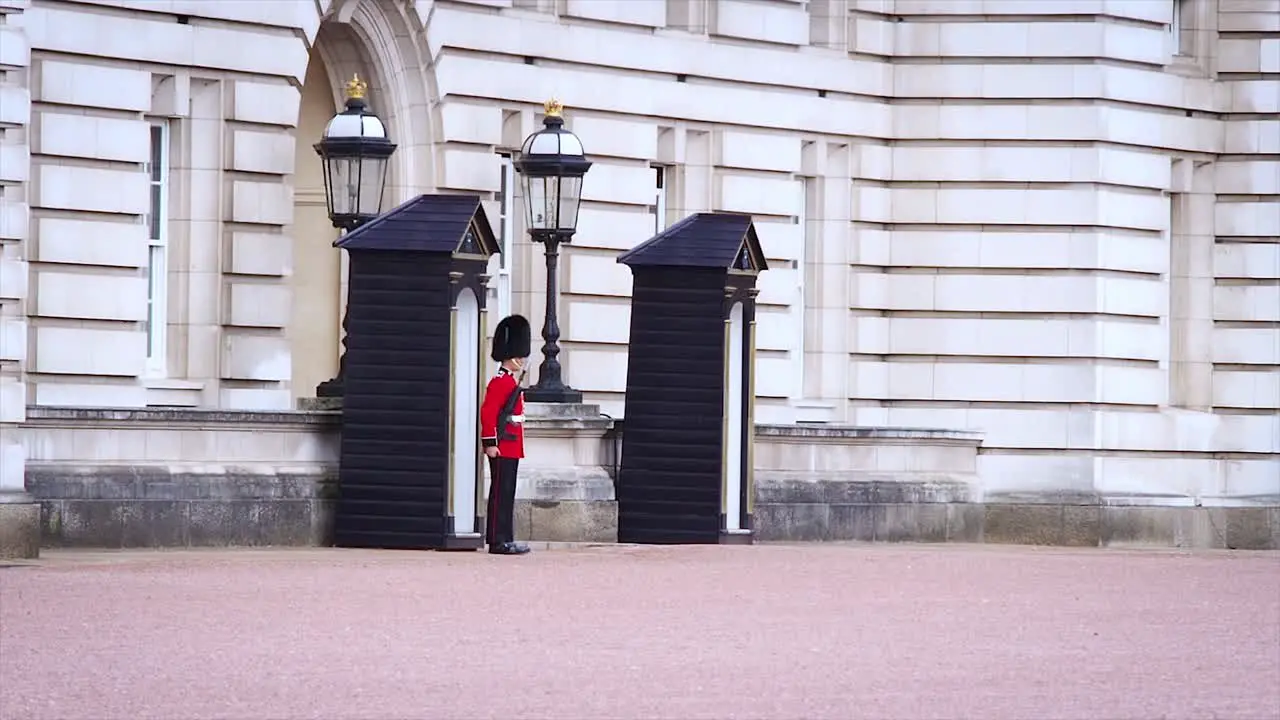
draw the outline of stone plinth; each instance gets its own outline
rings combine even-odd
[[[757,492],[755,516],[758,537],[762,540],[975,541],[981,528],[981,506],[973,504],[979,494],[976,470],[980,433],[931,429],[761,425],[756,432],[755,469]]]
[[[342,397],[309,397],[305,398],[298,398],[297,403],[297,410],[305,412],[340,412],[343,406]]]
[[[617,542],[617,511],[614,481],[616,477],[613,419],[601,414],[597,405],[580,404],[526,403],[526,457],[520,466],[516,505],[516,533],[519,538],[540,541],[572,541]]]

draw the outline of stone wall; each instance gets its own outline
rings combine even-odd
[[[759,540],[974,541],[979,525],[972,519],[981,490],[976,474],[979,433],[920,429],[782,426],[757,427],[756,468],[757,495],[755,520]]]
[[[337,413],[217,411],[144,409],[134,410],[31,408],[25,431],[30,460],[27,469],[27,487],[41,501],[43,542],[46,546],[151,547],[222,545],[327,545],[333,495],[336,490],[339,422]]]
[[[330,542],[332,500],[337,487],[337,451],[340,419],[337,411],[253,412],[30,408],[25,438],[30,454],[26,482],[42,505],[43,543],[55,547],[168,547],[214,545],[324,545]],[[982,437],[972,432],[923,429],[761,425],[757,427],[755,522],[759,541],[994,542],[1100,546],[1133,544],[1178,547],[1280,548],[1280,500],[1260,498],[1238,507],[1142,506],[1092,493],[987,494],[977,477]],[[600,415],[595,407],[528,405],[528,449],[517,494],[516,533],[523,540],[616,542],[616,455],[625,423]]]
[[[331,540],[332,502],[337,490],[339,411],[220,411],[189,409],[32,408],[23,432],[31,460],[27,467],[26,484],[41,503],[42,540],[46,546],[127,547],[226,545],[327,545]],[[516,522],[519,535],[545,540],[616,540],[616,506],[614,502],[611,421],[593,408],[528,405],[530,456],[521,466]]]

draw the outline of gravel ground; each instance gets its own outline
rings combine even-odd
[[[1280,718],[1280,553],[1083,550],[999,546],[763,545],[752,547],[591,547],[539,552],[524,557],[319,549],[88,553],[48,552],[38,565],[0,569],[0,718],[94,719],[287,718],[558,719],[959,719]]]

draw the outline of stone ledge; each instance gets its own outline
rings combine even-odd
[[[296,404],[297,411],[319,413],[335,413],[340,414],[343,406],[343,399],[340,397],[303,397],[297,399]]]
[[[1096,506],[1104,504],[1106,500],[1102,495],[1091,491],[1039,491],[1035,492],[988,492],[984,494],[983,501],[989,504],[1030,505],[1073,505]]]
[[[208,468],[179,468],[143,465],[91,467],[29,464],[26,469],[26,483],[30,492],[42,500],[71,500],[84,501],[109,500],[174,501],[232,500],[299,500],[332,498],[337,486],[336,470],[324,467],[298,471],[279,469],[267,471],[240,467]]]
[[[575,430],[582,430],[586,429],[604,431],[614,426],[614,419],[601,413],[598,405],[584,404],[530,403],[525,404],[526,423],[540,430],[554,429]],[[342,397],[336,398],[299,398],[297,404],[298,412],[340,416],[343,405]]]
[[[615,488],[614,481],[603,468],[575,468],[567,469],[534,467],[520,467],[516,499],[540,502],[582,501],[586,502],[611,501],[615,499]]]
[[[1037,492],[1014,493],[1008,492],[986,493],[983,499],[986,503],[994,505],[1040,505],[1044,504],[1057,505],[1097,506],[1116,508],[1127,508],[1164,507],[1168,508],[1225,507],[1250,508],[1280,506],[1280,495],[1272,494],[1222,497],[1216,496],[1194,496],[1167,494],[1145,494],[1107,495],[1086,491],[1041,491]]]
[[[265,425],[305,427],[321,429],[337,429],[340,425],[340,413],[308,411],[244,411],[189,408],[96,408],[28,406],[26,425],[42,427],[93,428],[121,428],[170,427],[175,425],[213,426],[218,425],[227,426],[231,429],[242,429]]]
[[[603,418],[611,422],[612,418],[601,414],[599,405],[579,403],[542,403],[526,402],[524,413],[527,418],[541,420],[571,420]]]
[[[336,429],[341,425],[341,398],[300,398],[297,410],[226,410],[199,408],[94,408],[32,405],[27,407],[27,424],[48,427],[135,427],[153,425],[227,425],[240,427],[258,425],[289,425]],[[851,443],[979,445],[984,437],[980,432],[941,429],[828,425],[777,425],[757,424],[755,437],[775,441],[846,441]],[[600,413],[597,405],[529,403],[526,412],[530,424],[539,430],[554,429],[579,430],[625,430],[625,418],[616,418]]]
[[[811,473],[757,472],[757,503],[879,504],[969,502],[973,493],[971,482],[962,477],[944,474],[932,475],[921,473],[862,473],[850,472],[826,474],[822,479],[814,480]]]
[[[529,437],[565,437],[578,436],[584,434],[594,434],[598,439],[602,439],[604,434],[612,428],[613,421],[603,415],[598,418],[544,418],[528,417],[524,423]]]
[[[931,444],[979,446],[983,439],[983,432],[920,428],[831,425],[756,425],[756,437],[779,441],[796,440],[803,441],[822,440],[832,444],[862,444],[866,443],[887,444]]]
[[[41,428],[96,429],[183,429],[222,428],[240,430],[261,428],[340,432],[342,398],[300,398],[297,410],[260,411],[254,410],[225,410],[198,408],[94,408],[28,405],[25,426]],[[982,433],[944,429],[843,426],[839,425],[756,425],[757,440],[778,444],[819,442],[824,445],[918,445],[979,447]],[[615,434],[625,433],[625,418],[614,418],[600,413],[597,405],[529,403],[526,411],[530,437],[568,437],[597,434],[602,442],[616,441]]]

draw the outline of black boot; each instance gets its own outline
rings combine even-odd
[[[513,542],[503,542],[501,543],[491,544],[488,551],[490,554],[513,555],[526,554],[531,550],[525,545]]]

